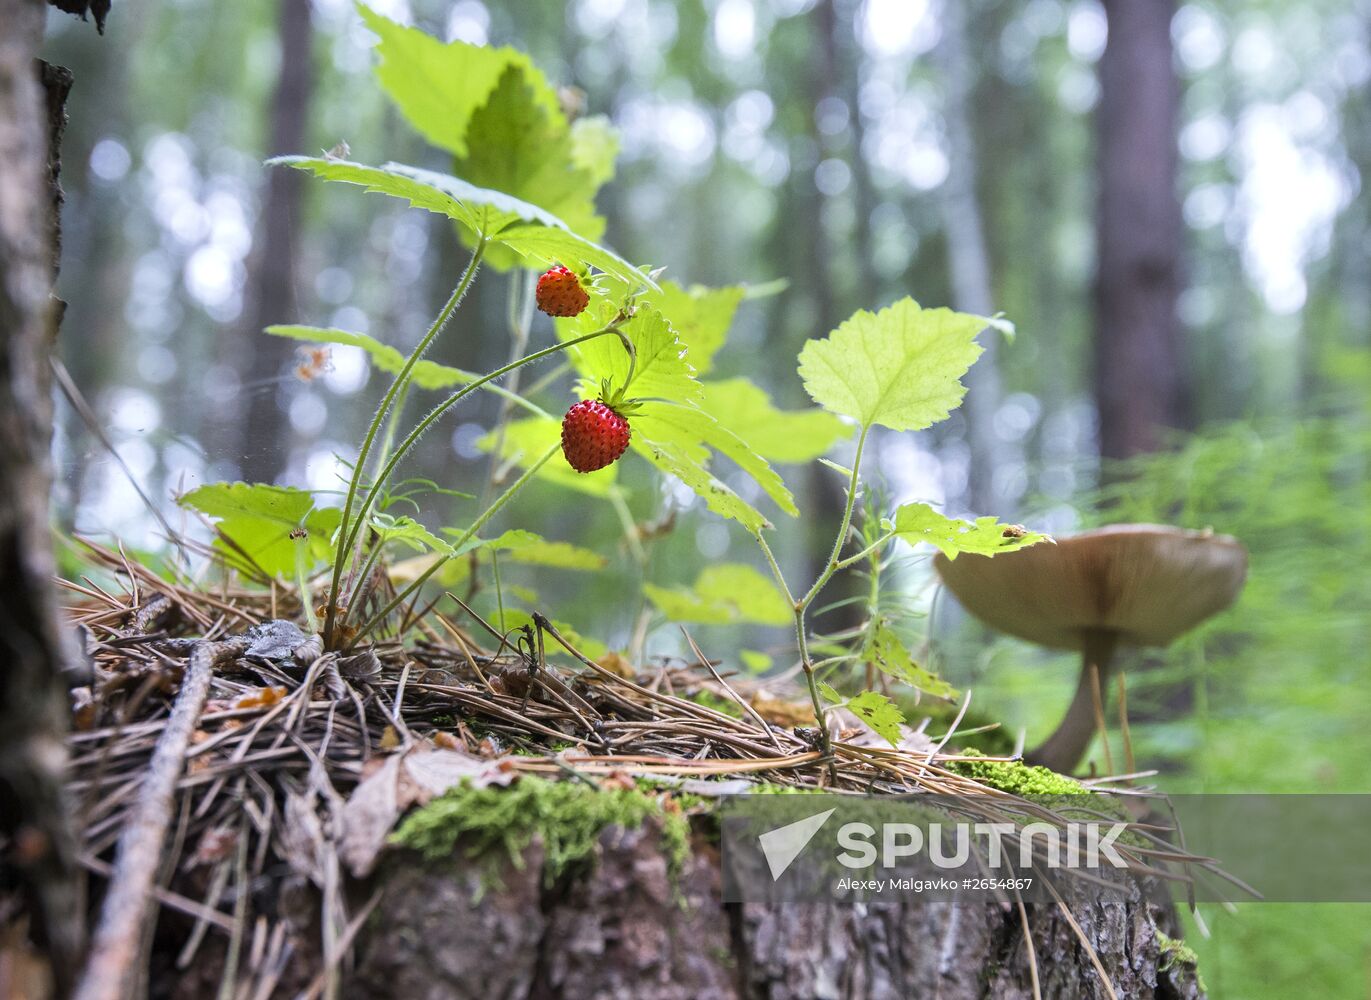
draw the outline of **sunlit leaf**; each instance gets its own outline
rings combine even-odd
[[[635,347],[636,359],[632,383],[628,390],[630,397],[648,397],[679,401],[699,398],[702,389],[686,356],[686,347],[679,339],[661,312],[648,305],[640,304],[621,328]],[[616,389],[623,386],[628,376],[630,360],[627,350],[618,336],[603,336],[569,349],[574,366],[583,379],[583,391],[588,395],[598,392],[603,382],[608,379]],[[618,315],[618,305],[609,299],[597,297],[578,317],[558,323],[558,335],[565,341],[592,333],[609,325]]]
[[[451,552],[451,545],[427,530],[422,524],[407,516],[394,517],[384,513],[375,513],[370,520],[370,527],[381,543],[400,542],[414,551],[446,554]]]
[[[763,652],[752,650],[740,650],[738,654],[744,667],[750,672],[756,674],[763,673],[771,667],[773,661],[771,656]]]
[[[551,541],[531,531],[516,529],[507,531],[493,539],[483,543],[482,548],[502,553],[504,558],[520,563],[566,569],[593,570],[602,568],[607,562],[606,557],[594,551],[562,541]]]
[[[772,527],[768,519],[698,462],[677,443],[648,441],[639,436],[633,446],[635,450],[663,472],[673,475],[705,501],[708,508],[721,516],[737,521],[754,534],[764,528]]]
[[[961,553],[972,553],[989,556],[1017,550],[1042,542],[1051,540],[1050,536],[1024,529],[1016,525],[1006,525],[989,516],[978,518],[974,523],[947,517],[925,503],[911,503],[900,506],[895,512],[894,529],[898,537],[912,544],[927,542],[937,547],[951,560]]]
[[[570,126],[572,158],[575,165],[589,174],[598,188],[613,178],[615,171],[615,163],[620,147],[619,132],[605,115],[594,115],[576,119]]]
[[[368,191],[404,199],[415,207],[446,216],[526,256],[545,263],[556,260],[593,267],[635,283],[643,280],[642,275],[616,254],[572,231],[565,222],[549,211],[494,189],[482,188],[454,176],[396,163],[375,167],[328,157],[278,157],[267,162],[308,171],[323,179],[359,185]]]
[[[876,313],[858,311],[823,340],[811,340],[800,353],[799,372],[811,397],[831,412],[855,418],[866,427],[877,423],[900,431],[923,429],[947,417],[963,398],[966,389],[959,380],[983,350],[974,340],[980,331],[998,321],[944,309],[924,309],[908,297]]]
[[[746,564],[727,563],[708,566],[702,570],[693,586],[686,588],[667,588],[644,583],[644,592],[665,616],[674,621],[707,624],[726,624],[744,622],[765,625],[785,625],[793,621],[793,612],[771,579]]]
[[[297,570],[298,553],[304,552],[306,570],[330,560],[334,552],[332,538],[340,518],[339,508],[317,508],[313,493],[293,488],[238,482],[207,484],[179,497],[180,503],[215,519],[217,529],[232,543],[227,545],[218,539],[215,544],[231,561],[243,558],[235,553],[235,545],[256,565],[269,574],[280,577],[293,577]]]
[[[908,685],[935,697],[955,700],[959,693],[950,684],[918,665],[900,639],[885,621],[879,621],[872,631],[864,652],[864,659],[884,673]]]
[[[797,411],[784,411],[777,408],[764,390],[745,378],[703,382],[704,394],[698,406],[734,432],[754,451],[767,459],[780,463],[801,463],[810,461],[824,454],[837,442],[851,433],[850,426],[831,414],[816,408]],[[694,360],[693,350],[689,359]]]
[[[899,708],[883,695],[874,691],[864,691],[847,702],[846,708],[869,726],[873,730],[893,746],[898,746],[902,737],[901,728],[905,719]]]
[[[556,92],[535,68],[527,55],[513,49],[476,46],[461,41],[443,42],[415,28],[402,26],[360,4],[358,9],[368,28],[380,37],[376,50],[380,60],[375,72],[377,80],[410,124],[432,144],[461,155],[467,150],[466,135],[472,114],[487,100],[504,71],[513,65],[524,72],[537,102],[551,114],[561,114]]]

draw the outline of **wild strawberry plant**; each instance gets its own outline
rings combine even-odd
[[[384,628],[436,573],[470,572],[472,555],[593,570],[605,566],[604,556],[564,541],[548,541],[524,529],[487,534],[491,520],[534,480],[614,504],[642,566],[652,533],[633,523],[616,476],[619,457],[630,452],[694,492],[715,515],[736,523],[756,541],[770,576],[744,564],[710,565],[690,589],[643,584],[645,597],[670,620],[706,622],[748,621],[792,627],[817,719],[839,702],[895,743],[904,719],[894,704],[873,689],[846,698],[819,676],[822,669],[856,661],[921,690],[947,697],[950,687],[918,666],[887,619],[874,611],[854,650],[815,661],[806,614],[834,575],[863,563],[878,580],[884,554],[895,541],[932,544],[948,554],[1004,552],[1040,542],[1043,536],[980,519],[973,523],[950,519],[924,504],[873,509],[855,525],[864,453],[874,428],[916,432],[946,418],[965,395],[960,379],[981,353],[976,336],[1002,320],[922,307],[908,297],[876,312],[858,312],[825,337],[808,342],[799,356],[798,376],[818,408],[783,412],[748,378],[711,379],[714,358],[748,289],[685,287],[627,261],[597,242],[605,227],[594,206],[595,192],[612,176],[617,140],[604,118],[569,119],[553,87],[523,54],[509,49],[447,44],[360,7],[361,16],[379,38],[376,78],[408,123],[449,158],[451,173],[391,162],[370,165],[331,155],[283,157],[272,164],[399,199],[453,221],[471,254],[441,310],[409,355],[362,333],[302,326],[273,326],[267,333],[309,343],[349,345],[365,351],[376,369],[394,376],[368,424],[339,504],[303,490],[241,483],[210,484],[185,495],[182,502],[214,519],[225,561],[248,577],[294,579],[300,590],[304,614],[331,650],[354,645]],[[433,531],[401,510],[417,488],[398,474],[420,437],[478,390],[502,397],[500,423],[481,444],[519,475],[497,492],[494,475],[481,482],[450,484],[481,498],[480,511],[461,527]],[[818,459],[855,433],[855,451],[844,474],[847,501],[826,564],[808,587],[791,587],[768,541],[770,518],[717,475],[719,455],[739,468],[782,515],[798,516],[796,499],[775,467]],[[504,273],[511,300],[511,361],[484,375],[438,364],[424,357],[451,325],[482,270]],[[577,397],[555,399],[554,376],[527,387],[519,379],[527,365],[555,357],[577,377]],[[556,317],[554,342],[531,350],[533,305]],[[406,428],[405,405],[413,390],[436,394],[425,415]],[[511,608],[504,625],[523,619]]]

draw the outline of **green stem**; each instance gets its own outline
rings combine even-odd
[[[596,332],[540,350],[508,364],[462,387],[429,412],[410,433],[395,451],[376,479],[378,485],[387,481],[397,465],[408,453],[427,430],[449,409],[466,396],[488,382],[498,379],[517,368],[601,336],[620,335],[619,326],[623,319],[617,319],[609,325]],[[352,530],[353,534],[344,539],[346,546],[350,547],[365,520],[366,515],[375,496],[374,488],[362,499]]]
[[[318,624],[308,583],[308,575],[306,571],[305,551],[308,545],[303,541],[296,541],[295,546],[295,568],[297,585],[308,628],[312,634],[318,631]]]
[[[854,508],[858,484],[859,470],[866,439],[870,428],[868,424],[861,429],[853,462],[843,518],[829,559],[823,571],[809,591],[801,600],[802,607],[806,608],[830,580],[839,567],[842,548],[846,542]]]
[[[324,633],[325,648],[330,648],[343,570],[351,549],[351,538],[348,533],[349,521],[370,452],[385,417],[400,390],[408,384],[414,368],[447,323],[474,279],[485,251],[486,241],[483,237],[478,243],[456,287],[425,335],[408,358],[384,397],[369,425],[351,475],[346,499],[341,511],[338,538],[345,542],[338,547],[328,596]],[[378,479],[368,494],[369,498],[382,481]]]
[[[523,474],[501,494],[453,544],[451,554],[439,558],[365,625],[359,632],[354,643],[368,634],[375,628],[393,611],[400,606],[428,580],[439,569],[456,556],[462,554],[461,549],[551,458],[560,451],[560,442],[553,446],[536,462],[525,470]]]
[[[874,542],[854,555],[841,560],[835,565],[835,570],[841,570],[851,566],[874,553],[897,535],[892,531],[884,534]]]

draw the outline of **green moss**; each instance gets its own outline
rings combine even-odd
[[[1201,991],[1207,992],[1204,982],[1198,971],[1198,957],[1195,951],[1182,940],[1170,938],[1158,929],[1157,936],[1160,952],[1160,971],[1169,972],[1178,965],[1186,968],[1194,973]]]
[[[451,858],[460,848],[467,857],[488,859],[487,873],[492,879],[501,861],[508,859],[517,869],[524,867],[524,853],[536,835],[544,845],[544,879],[548,885],[592,857],[600,833],[612,824],[635,830],[650,818],[658,819],[673,876],[679,872],[689,852],[689,822],[677,803],[637,789],[599,790],[579,782],[548,780],[525,776],[510,786],[475,788],[466,785],[453,789],[407,817],[392,836],[392,843],[415,850],[431,861]]]
[[[1089,790],[1079,783],[1041,766],[1030,766],[1018,761],[967,760],[950,762],[948,768],[954,772],[995,788],[1018,795],[1056,796],[1089,794]],[[982,755],[978,750],[968,749],[963,753],[970,757]]]
[[[702,688],[685,697],[695,703],[734,718],[742,718],[743,710],[737,701],[717,694],[710,690]]]

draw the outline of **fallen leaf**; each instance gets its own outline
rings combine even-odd
[[[339,855],[352,874],[358,878],[370,875],[401,810],[398,800],[398,790],[401,758],[398,754],[385,757],[377,769],[357,785],[341,811],[341,833]]]
[[[245,694],[235,701],[232,707],[238,710],[272,707],[281,701],[287,694],[287,689],[283,686],[267,686]]]
[[[816,724],[812,706],[802,702],[795,702],[769,697],[760,690],[751,696],[750,705],[765,722],[784,728]]]

